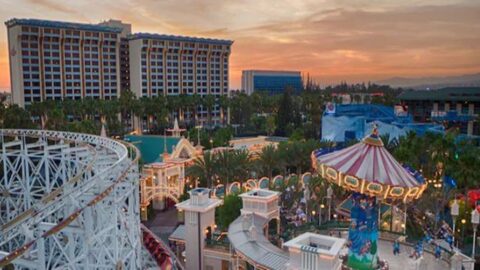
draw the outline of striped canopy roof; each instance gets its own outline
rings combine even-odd
[[[314,152],[317,164],[323,164],[336,170],[344,175],[349,175],[370,182],[378,183],[384,185],[410,188],[420,186],[424,184],[424,180],[419,173],[417,173],[408,167],[404,167],[394,159],[390,153],[385,149],[381,140],[375,132],[371,135],[366,137],[360,142],[354,145],[344,149],[328,153],[320,151]]]

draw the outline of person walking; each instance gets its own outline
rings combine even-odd
[[[393,253],[396,257],[400,252],[400,245],[398,240],[395,240],[393,244]]]

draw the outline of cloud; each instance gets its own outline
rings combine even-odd
[[[74,1],[46,0],[21,0],[17,2],[1,0],[0,16],[4,21],[12,17],[33,17],[57,20],[80,21],[93,23],[112,18],[132,23],[133,31],[202,36],[235,40],[230,61],[232,87],[239,87],[242,68],[299,70],[312,76],[323,83],[333,83],[341,80],[364,81],[396,76],[414,76],[455,75],[480,71],[480,34],[480,2],[465,0],[414,0],[408,1],[386,0],[277,0],[273,1],[261,0],[202,0],[112,0],[98,1],[92,0]],[[0,32],[0,42],[6,42],[5,32]],[[0,53],[0,59],[6,56]],[[0,85],[6,84],[0,80]]]
[[[30,4],[34,6],[40,7],[49,11],[55,11],[63,13],[67,13],[71,14],[73,13],[77,13],[77,11],[67,6],[60,4],[54,2],[56,1],[48,0],[27,0],[28,4]]]

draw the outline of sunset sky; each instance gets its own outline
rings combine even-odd
[[[310,75],[323,85],[335,83],[343,80],[354,82],[382,79],[399,76],[412,77],[457,75],[480,72],[480,0],[354,0],[217,0],[78,0],[74,1],[60,0],[0,0],[0,20],[4,22],[11,18],[34,18],[91,23],[95,23],[112,18],[131,23],[134,32],[149,32],[231,39],[235,41],[232,50],[230,69],[231,88],[240,87],[241,69],[268,69],[299,70]],[[6,29],[4,25],[0,31],[0,90],[10,89]]]

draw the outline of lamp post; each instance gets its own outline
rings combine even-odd
[[[322,204],[320,204],[319,215],[319,226],[321,226],[322,222],[322,209],[326,207],[325,206],[322,202]]]
[[[455,199],[451,207],[451,215],[453,218],[453,241],[455,247],[455,237],[456,219],[459,215],[459,205],[456,199]]]
[[[327,194],[326,197],[328,201],[328,221],[330,221],[331,213],[331,203],[333,192],[333,190],[331,186],[329,186],[327,190]]]
[[[476,209],[473,209],[471,213],[471,224],[472,222],[474,232],[473,237],[472,256],[472,257],[475,261],[475,257],[476,239],[476,235],[477,227],[480,222],[480,215]]]

